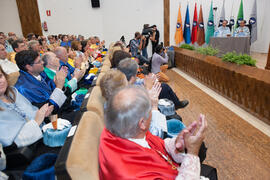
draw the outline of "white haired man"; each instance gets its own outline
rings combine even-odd
[[[200,179],[200,163],[198,155],[200,146],[204,138],[204,134],[207,127],[207,122],[202,114],[198,122],[194,121],[191,125],[180,133],[177,138],[163,140],[158,137],[153,135],[148,131],[151,121],[151,102],[148,94],[146,90],[138,86],[128,86],[118,91],[109,99],[105,113],[105,127],[100,137],[99,156],[99,171],[100,179],[186,179]],[[183,153],[186,147],[187,153]]]

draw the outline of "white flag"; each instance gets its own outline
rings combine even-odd
[[[251,13],[249,23],[251,26],[251,43],[255,42],[257,39],[257,3],[256,1],[258,0],[254,0],[253,8]]]
[[[219,26],[222,26],[223,20],[225,20],[225,0],[223,1],[223,5],[220,16]]]

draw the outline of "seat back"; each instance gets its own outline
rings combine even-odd
[[[66,164],[66,168],[70,176],[74,180],[83,180],[85,179],[98,180],[99,178],[98,151],[99,143],[99,139],[104,126],[103,122],[100,116],[94,112],[90,111],[86,111],[83,115],[81,119],[71,145]]]

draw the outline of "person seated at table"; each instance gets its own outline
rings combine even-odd
[[[42,132],[40,128],[41,123],[45,120],[43,119],[52,113],[53,105],[49,106],[48,103],[44,104],[40,109],[34,106],[23,96],[14,88],[9,86],[7,79],[8,77],[7,75],[0,66],[0,124],[1,122],[0,131],[0,142],[4,147],[9,146],[13,143],[15,143],[17,147],[23,147],[32,144],[42,138]]]
[[[235,36],[238,37],[249,37],[250,35],[250,33],[249,28],[245,26],[245,22],[246,23],[243,19],[240,23],[240,25],[235,31]]]
[[[151,108],[151,101],[147,92],[144,88],[136,86],[129,86],[117,91],[109,100],[107,109],[105,111],[105,127],[100,137],[99,154],[99,175],[100,179],[168,179],[200,179],[200,163],[198,155],[199,149],[204,137],[207,126],[207,122],[202,114],[199,121],[195,121],[180,133],[177,138],[167,139],[163,140],[156,136],[153,136],[149,131],[152,113]],[[186,154],[183,149],[187,150]]]
[[[228,27],[227,26],[228,21],[227,20],[223,20],[222,25],[223,26],[218,27],[217,31],[215,32],[215,36],[218,37],[225,37],[230,36],[231,32],[230,33],[230,28]]]
[[[164,73],[167,71],[168,67],[168,65],[164,63],[168,63],[168,59],[167,50],[161,45],[157,45],[155,51],[155,52],[152,57],[151,72],[155,74],[159,77],[159,81],[162,82],[167,82],[169,81],[169,77]]]

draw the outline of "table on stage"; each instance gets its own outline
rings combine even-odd
[[[250,37],[212,37],[211,36],[209,45],[220,50],[218,54],[218,56],[221,56],[226,53],[235,51],[237,53],[248,54],[249,56],[250,52]]]

